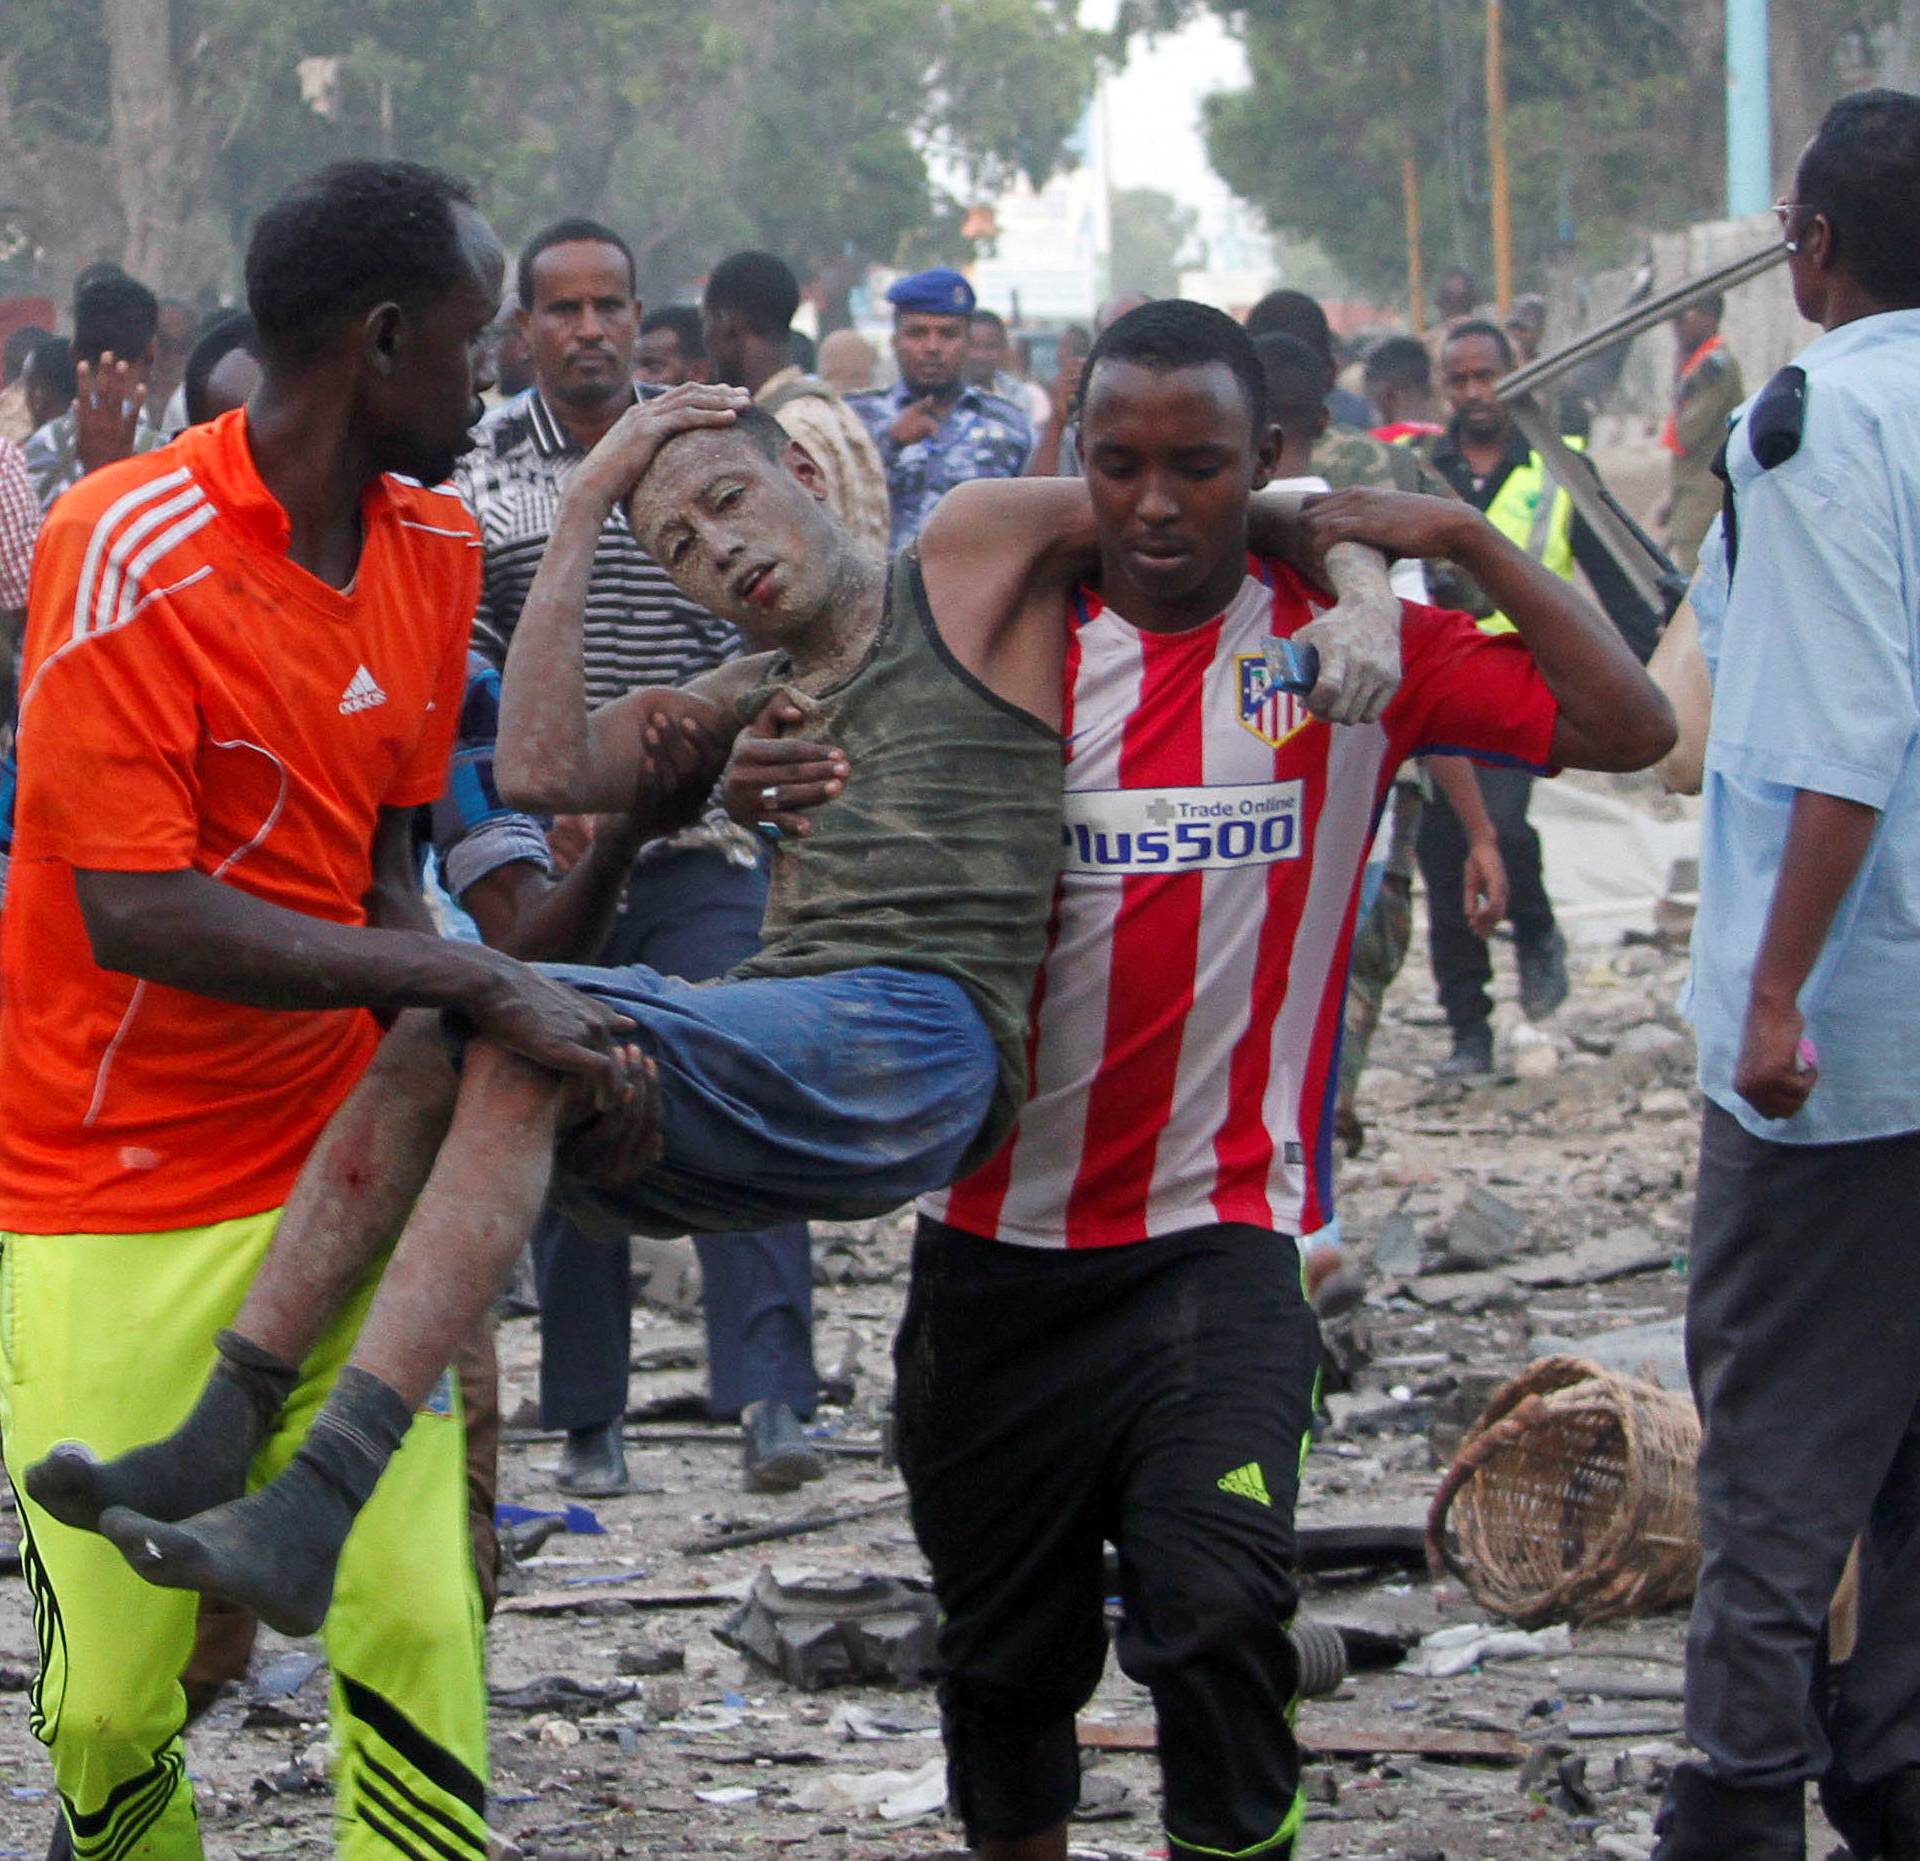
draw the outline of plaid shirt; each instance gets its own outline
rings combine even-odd
[[[584,456],[535,388],[489,414],[479,427],[477,447],[460,462],[454,481],[480,522],[484,554],[483,587],[474,622],[474,646],[494,663],[502,663],[549,539],[566,479]],[[739,650],[732,625],[686,599],[636,540],[618,509],[607,518],[592,565],[583,632],[587,696],[591,705],[603,705],[637,688],[675,686],[718,664]]]
[[[1025,411],[1000,397],[972,386],[964,387],[932,436],[903,446],[889,437],[889,429],[917,394],[903,380],[890,389],[868,391],[849,396],[848,403],[866,424],[878,448],[887,476],[891,507],[890,557],[915,538],[941,497],[956,484],[979,478],[1021,476],[1033,449],[1033,433]]]
[[[23,449],[10,440],[0,439],[0,612],[26,608],[33,550],[42,519]]]

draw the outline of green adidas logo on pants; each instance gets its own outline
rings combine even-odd
[[[1220,1490],[1249,1499],[1263,1506],[1271,1506],[1271,1499],[1259,1464],[1254,1461],[1224,1475],[1217,1483]]]

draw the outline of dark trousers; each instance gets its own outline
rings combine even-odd
[[[1467,923],[1462,899],[1468,842],[1457,815],[1442,796],[1424,810],[1416,851],[1426,889],[1430,924],[1430,959],[1439,1000],[1450,1026],[1458,1032],[1490,1019],[1492,966],[1489,944],[1475,935]],[[1475,772],[1493,822],[1510,883],[1509,921],[1519,946],[1532,947],[1551,937],[1557,927],[1543,880],[1540,840],[1527,818],[1534,778],[1524,770],[1475,766]]]
[[[810,1418],[818,1397],[812,1349],[812,1281],[809,1231],[799,1222],[754,1233],[699,1237],[711,1411],[728,1418],[752,1401],[778,1399]],[[546,1428],[573,1429],[602,1425],[625,1414],[627,1398],[631,1326],[631,1270],[627,1250],[588,1240],[566,1219],[549,1209],[537,1227],[532,1246],[541,1304],[541,1413]],[[600,961],[610,965],[646,963],[669,975],[698,982],[716,976],[756,951],[768,884],[764,870],[739,867],[710,849],[680,850],[640,865]]]
[[[1298,1752],[1290,1726],[1298,1666],[1286,1631],[1295,1610],[1293,1510],[1320,1346],[1292,1239],[1245,1226],[1214,1226],[1124,1246],[1068,1251],[995,1243],[922,1218],[915,1241],[908,1305],[896,1347],[898,1450],[914,1523],[941,1608],[941,1697],[952,1801],[972,1843],[1034,1835],[1064,1822],[1079,1797],[1075,1715],[1096,1687],[1105,1663],[1103,1542],[1117,1546],[1124,1618],[1116,1641],[1121,1668],[1153,1693],[1172,1853],[1257,1853],[1286,1861],[1300,1812]]]
[[[1687,1645],[1686,1732],[1720,1779],[1760,1788],[1821,1777],[1830,1816],[1860,1854],[1880,1853],[1878,1790],[1899,1771],[1920,1765],[1920,1134],[1815,1147],[1756,1139],[1727,1112],[1709,1103],[1704,1116],[1685,1328],[1689,1372],[1704,1428],[1699,1470],[1703,1563]],[[1832,1696],[1823,1670],[1825,1620],[1854,1538],[1862,1538],[1858,1643]]]

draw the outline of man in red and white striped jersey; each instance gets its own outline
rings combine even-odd
[[[1347,492],[1310,512],[1316,542],[1357,541],[1460,561],[1517,621],[1520,636],[1488,637],[1467,616],[1405,604],[1400,689],[1351,726],[1330,726],[1275,682],[1269,645],[1309,627],[1324,599],[1289,566],[1248,552],[1250,511],[1273,458],[1261,370],[1245,331],[1218,312],[1174,300],[1135,310],[1100,337],[1087,366],[1082,422],[1085,488],[1033,482],[957,491],[943,514],[975,518],[984,559],[1038,558],[1034,525],[1098,532],[1098,566],[1073,601],[1062,707],[1066,803],[1062,868],[1029,1031],[1030,1097],[1012,1136],[984,1168],[923,1203],[897,1360],[900,1459],[944,1614],[942,1703],[954,1802],[982,1861],[1060,1861],[1079,1782],[1073,1721],[1105,1663],[1102,1540],[1121,1554],[1121,1666],[1155,1695],[1172,1853],[1289,1856],[1302,1811],[1292,1708],[1293,1509],[1319,1351],[1295,1242],[1331,1219],[1331,1119],[1348,952],[1367,843],[1399,762],[1425,751],[1464,753],[1531,766],[1643,767],[1672,741],[1672,716],[1606,618],[1454,500]]]

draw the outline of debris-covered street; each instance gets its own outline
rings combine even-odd
[[[1340,1565],[1308,1579],[1306,1617],[1343,1629],[1355,1672],[1301,1715],[1314,1762],[1305,1853],[1320,1857],[1645,1856],[1658,1788],[1678,1743],[1682,1617],[1676,1612],[1486,1646],[1465,1633],[1402,1656],[1435,1631],[1487,1620],[1456,1581],[1432,1582],[1407,1556],[1447,1458],[1496,1385],[1539,1355],[1569,1348],[1676,1381],[1695,1105],[1689,1044],[1672,1009],[1684,966],[1679,944],[1642,933],[1576,949],[1572,999],[1545,1030],[1516,1039],[1510,958],[1500,958],[1503,1074],[1484,1087],[1438,1086],[1429,1073],[1443,1042],[1419,950],[1394,988],[1363,1097],[1368,1144],[1342,1171],[1344,1224],[1371,1280],[1367,1302],[1333,1339],[1349,1386],[1327,1396],[1328,1425],[1308,1464],[1301,1519],[1310,1561]],[[792,1685],[718,1639],[758,1571],[813,1592],[921,1575],[899,1481],[882,1456],[891,1338],[903,1291],[906,1219],[901,1217],[866,1228],[820,1231],[816,1254],[821,1365],[844,1400],[822,1411],[831,1476],[789,1499],[739,1493],[736,1432],[704,1421],[692,1256],[685,1244],[652,1244],[635,1254],[649,1290],[633,1334],[632,1496],[596,1504],[522,1556],[491,1632],[495,1831],[525,1856],[929,1857],[960,1852],[940,1809],[944,1787],[932,1694],[922,1687]],[[239,1857],[328,1853],[324,1672],[316,1648],[263,1635],[249,1684],[224,1696],[189,1737],[211,1854]],[[1077,1855],[1159,1854],[1148,1698],[1112,1669],[1084,1724],[1087,1767]],[[563,1508],[551,1485],[557,1442],[530,1429],[536,1326],[525,1316],[503,1323],[504,1501],[538,1512]],[[17,1702],[0,1723],[0,1855],[40,1855],[53,1823],[48,1773]],[[0,1586],[0,1686],[23,1689],[35,1647],[26,1589],[17,1579]],[[883,1618],[865,1645],[903,1663],[925,1628],[911,1613]],[[840,1523],[732,1548],[714,1541],[822,1513]],[[843,1654],[800,1634],[799,1666],[824,1671]]]

